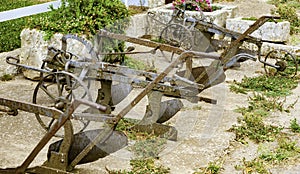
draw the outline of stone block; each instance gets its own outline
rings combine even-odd
[[[286,21],[282,21],[284,22],[277,22],[279,23],[271,22],[267,22],[250,35],[259,38],[266,41],[277,42],[287,42],[289,38],[290,28],[290,23]],[[226,27],[227,29],[241,33],[245,32],[255,21],[248,20],[244,20],[241,18],[235,18],[233,19],[227,19],[226,22]]]
[[[8,52],[4,52],[0,53],[0,76],[2,76],[6,74],[14,75],[18,73],[18,68],[16,66],[7,64],[6,61],[6,57],[10,56],[15,57],[17,57],[18,58],[20,54],[20,49],[18,49]]]
[[[45,32],[34,29],[30,30],[31,29],[24,29],[21,33],[21,48],[20,59],[21,63],[30,66],[39,68],[42,64],[43,59],[45,59],[47,55],[48,49],[48,47],[53,47],[59,49],[61,49],[61,43],[62,45],[61,39],[63,35],[58,33],[53,36],[50,40],[44,40]],[[72,39],[68,39],[67,42],[67,51],[68,51],[78,56],[83,57],[90,57],[89,52],[81,43],[76,40]],[[39,78],[39,72],[31,70],[24,70],[23,73],[25,77],[31,79],[35,80]]]
[[[142,36],[146,34],[147,24],[148,26],[147,19],[147,14],[145,13],[141,14],[138,14],[130,17],[130,21],[128,27],[125,32],[126,34],[127,35],[133,37],[138,37]]]

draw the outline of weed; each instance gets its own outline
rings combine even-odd
[[[278,126],[266,125],[264,124],[263,119],[269,115],[271,111],[286,111],[288,110],[283,108],[283,102],[279,102],[277,98],[269,98],[261,94],[254,93],[253,97],[249,97],[249,107],[243,107],[239,108],[235,111],[242,113],[243,117],[238,120],[240,126],[235,125],[229,130],[235,132],[236,136],[236,140],[246,144],[245,139],[248,138],[257,142],[269,141],[273,141],[283,128],[277,127]]]
[[[275,164],[279,164],[284,162],[298,159],[300,154],[300,149],[296,144],[296,142],[294,142],[285,137],[280,137],[278,140],[278,147],[274,148],[263,149],[259,150],[261,154],[256,158],[250,161],[246,161],[244,157],[243,161],[243,165],[241,165],[235,166],[236,170],[242,170],[246,173],[270,173],[266,167]]]
[[[277,8],[276,10],[271,13],[279,14],[283,20],[284,19],[285,19],[290,22],[291,26],[291,34],[298,33],[300,32],[300,21],[298,16],[296,12],[300,8],[299,1],[297,0],[292,0],[288,1],[282,0],[271,0],[270,2],[276,6]]]
[[[267,97],[263,95],[258,93],[254,93],[253,96],[254,97],[249,97],[248,102],[249,100],[249,105],[247,109],[247,112],[256,112],[260,110],[264,111],[268,113],[271,111],[284,111],[283,105],[284,103],[280,101],[278,97]]]
[[[140,159],[130,160],[130,164],[132,167],[131,171],[122,170],[120,171],[109,171],[108,170],[109,174],[168,174],[170,173],[170,169],[162,166],[156,166],[155,164],[155,160],[152,158],[148,158],[150,159]]]
[[[145,137],[149,136],[148,134],[144,133],[138,133],[135,131],[131,129],[134,125],[138,123],[138,120],[127,118],[123,118],[118,124],[116,128],[116,130],[124,132],[129,139],[133,139],[134,140],[138,139],[139,136]]]
[[[283,138],[279,138],[278,142],[278,146],[277,148],[273,150],[269,150],[263,153],[259,156],[260,159],[265,161],[271,164],[278,164],[284,162],[282,161],[292,160],[293,158],[297,158],[300,154],[300,149],[296,144],[296,142],[294,142],[285,137],[281,137]]]
[[[246,161],[245,157],[244,159],[243,157],[243,163],[244,164],[235,166],[235,169],[238,170],[243,170],[243,173],[251,174],[253,173],[268,174],[270,173],[267,168],[266,165],[263,160],[261,160],[257,158],[254,158],[256,159],[250,161]]]
[[[292,131],[292,132],[299,133],[300,133],[300,126],[297,122],[297,120],[295,117],[294,119],[290,121],[290,127]]]
[[[4,75],[0,77],[0,80],[3,81],[8,81],[13,79],[15,77],[13,75],[9,74],[4,74]]]
[[[136,60],[133,58],[126,56],[125,55],[124,65],[129,67],[130,68],[138,70],[143,70],[147,69],[147,65],[140,61]]]
[[[166,144],[166,139],[162,138],[155,137],[151,137],[144,140],[135,141],[137,142],[132,146],[129,147],[129,148],[135,155],[138,159],[154,158],[158,158],[159,157],[159,153],[164,149],[164,145]]]
[[[238,93],[245,93],[250,91],[261,92],[265,95],[267,96],[271,96],[275,97],[284,96],[290,95],[292,92],[291,90],[297,87],[298,83],[296,79],[290,78],[285,78],[278,76],[273,76],[261,75],[263,76],[251,77],[244,77],[241,82],[238,82],[234,81],[232,85],[230,87],[231,91]]]
[[[209,162],[208,166],[204,168],[200,168],[200,171],[194,172],[194,174],[219,174],[221,172],[222,168],[222,166],[223,162],[219,161],[215,161],[213,162]]]
[[[126,134],[129,139],[136,140],[135,144],[127,148],[135,154],[136,159],[131,159],[130,164],[132,167],[131,171],[107,171],[111,174],[150,174],[154,173],[159,174],[165,174],[170,173],[169,170],[171,169],[160,166],[156,166],[154,163],[155,159],[158,159],[159,153],[163,150],[166,143],[166,139],[161,138],[154,136],[156,135],[141,132],[137,132],[131,129],[134,125],[138,123],[138,120],[126,118],[124,118],[117,124],[116,130],[122,131]]]
[[[257,115],[255,115],[252,113],[246,113],[243,117],[243,118],[239,120],[240,124],[239,126],[234,125],[229,131],[231,131],[235,133],[236,137],[235,139],[240,142],[245,143],[247,138],[256,142],[273,141],[274,141],[278,134],[281,132],[282,128],[280,127],[275,126],[271,125],[265,125],[261,116]]]
[[[255,21],[258,19],[255,17],[249,17],[247,18],[242,18],[242,20],[246,20]]]
[[[148,12],[146,11],[150,8],[149,7],[141,6],[135,6],[131,5],[130,7],[129,5],[129,14],[132,15],[143,13]]]

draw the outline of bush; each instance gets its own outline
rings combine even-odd
[[[84,1],[80,0],[62,0],[62,6],[58,9],[53,9],[52,6],[50,12],[40,14],[24,18],[4,22],[0,23],[0,33],[1,37],[0,42],[0,52],[10,51],[20,47],[20,34],[24,27],[40,29],[46,32],[46,36],[49,38],[55,33],[59,32],[65,34],[69,33],[92,36],[100,29],[128,16],[127,8],[124,5],[120,0],[88,0]],[[5,1],[0,10],[7,10],[29,5],[33,5],[33,3],[42,2],[37,0],[25,1],[21,0],[19,1],[12,0],[8,1]],[[5,3],[13,5],[11,6],[5,5]],[[120,29],[118,26],[115,30]]]
[[[120,0],[88,0],[84,1],[80,0],[63,0],[60,8],[54,10],[51,6],[52,11],[51,12],[30,18],[28,25],[29,28],[36,28],[45,31],[50,38],[54,33],[63,33],[65,34],[70,33],[82,35],[86,35],[90,36],[95,34],[99,30],[110,24],[112,24],[118,20],[128,17],[128,13],[127,9],[124,5]]]
[[[300,33],[300,20],[297,14],[297,10],[299,10],[300,6],[300,0],[288,0],[290,1],[284,0],[271,0],[270,2],[277,7],[275,11],[272,13],[275,13],[281,16],[281,18],[286,20],[290,22],[291,26],[291,34],[293,34]]]
[[[46,32],[46,38],[44,39],[49,39],[55,33],[60,33],[67,34],[69,33],[81,35],[90,36],[90,37],[94,35],[101,29],[105,28],[112,32],[119,33],[123,33],[125,25],[124,24],[125,18],[129,17],[129,12],[123,3],[119,0],[88,0],[84,1],[80,0],[63,0],[60,8],[54,10],[51,6],[52,11],[46,14],[42,14],[29,19],[28,26],[30,28],[36,28]],[[103,45],[106,47],[99,48],[101,52],[123,52],[125,44],[119,41],[108,39],[102,39],[101,42],[106,42],[98,45]],[[117,62],[124,63],[124,55],[120,55],[116,56],[105,56],[102,61],[113,63]],[[99,40],[95,41],[99,43]]]
[[[20,18],[15,20],[7,21],[0,23],[0,36],[1,34],[0,41],[0,52],[5,52],[10,51],[15,49],[20,48],[21,44],[20,38],[20,34],[23,29],[25,24],[26,24],[26,20],[24,18]]]
[[[291,34],[298,33],[300,32],[300,20],[296,12],[296,8],[295,8],[292,6],[284,4],[279,4],[276,11],[281,17],[283,19],[285,19],[289,21],[291,25]]]

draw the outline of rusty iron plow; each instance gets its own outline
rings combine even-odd
[[[0,109],[12,115],[17,115],[19,110],[34,114],[40,125],[45,129],[46,133],[22,164],[17,168],[0,169],[0,173],[71,173],[76,165],[91,162],[104,157],[126,146],[128,141],[125,134],[116,130],[118,123],[147,95],[148,103],[144,116],[133,126],[128,129],[150,133],[172,140],[177,140],[177,131],[175,127],[164,124],[178,113],[183,106],[182,99],[195,103],[201,101],[216,104],[216,100],[199,96],[202,91],[225,81],[226,76],[224,72],[238,63],[247,60],[257,61],[255,56],[245,53],[238,53],[239,48],[244,41],[249,41],[261,46],[261,40],[248,36],[271,17],[262,17],[243,34],[232,32],[200,20],[186,19],[185,23],[192,23],[194,28],[206,33],[207,37],[213,33],[222,33],[234,39],[221,54],[201,52],[188,50],[181,44],[171,44],[167,42],[162,43],[140,38],[131,37],[121,34],[111,33],[103,29],[96,35],[100,38],[106,38],[118,40],[153,48],[149,51],[137,52],[132,51],[103,53],[96,49],[87,41],[77,36],[71,35],[63,36],[61,49],[50,47],[41,67],[34,67],[21,64],[19,59],[14,57],[7,57],[7,63],[29,70],[40,72],[39,81],[33,92],[32,103],[23,102],[4,98],[0,98],[0,104],[8,109]],[[108,55],[153,54],[158,50],[172,53],[170,63],[162,72],[158,73],[132,69],[125,66],[100,61],[99,55]],[[63,137],[58,141],[50,144],[48,151],[48,158],[43,165],[35,167],[28,167],[37,155],[53,136]],[[89,51],[90,57],[81,57],[68,51],[67,39],[73,39],[82,43]],[[125,99],[134,88],[142,88],[138,95],[128,102],[126,106],[117,113],[113,112],[116,106]],[[258,58],[265,66],[270,66],[280,71],[285,71],[287,65],[283,60],[279,60],[275,64],[267,63],[266,59],[274,54],[267,55],[264,62],[258,53]],[[209,66],[197,66],[192,62],[196,59],[202,59],[209,60]],[[91,122],[102,123],[101,129],[86,130]],[[166,96],[169,100],[162,101],[162,96]],[[80,123],[79,127],[74,125],[76,120]],[[297,63],[295,63],[296,69],[297,74]]]
[[[110,64],[103,62],[89,60],[87,61],[78,61],[70,59],[64,59],[65,53],[63,50],[49,48],[50,56],[55,52],[54,57],[45,60],[41,68],[30,67],[26,65],[20,64],[18,59],[13,57],[7,57],[7,63],[28,69],[40,72],[40,80],[34,91],[32,103],[28,103],[4,98],[0,98],[0,105],[7,107],[7,111],[16,115],[19,109],[26,112],[34,113],[37,119],[47,132],[22,164],[16,168],[0,169],[1,173],[70,173],[77,164],[88,163],[104,157],[126,146],[127,144],[127,137],[121,132],[115,130],[118,123],[133,107],[140,102],[143,97],[148,96],[149,102],[145,116],[131,129],[152,133],[173,140],[177,140],[177,130],[173,127],[162,124],[171,118],[181,109],[182,105],[181,101],[177,98],[183,98],[193,102],[203,101],[216,104],[215,100],[197,96],[206,86],[186,79],[179,74],[172,77],[166,77],[174,68],[183,63],[193,56],[198,57],[206,57],[214,59],[219,58],[215,54],[196,52],[184,52],[161,73],[155,73],[135,70],[122,66]],[[111,92],[113,80],[123,84],[130,84],[131,87],[138,87],[144,89],[129,104],[116,115],[111,114],[115,103],[112,101],[114,97],[120,97],[119,95],[113,96]],[[37,155],[53,136],[57,136],[57,132],[63,127],[64,128],[63,139],[54,143],[49,146],[48,155],[48,160],[41,166],[29,168],[29,166]],[[96,101],[92,101],[91,89],[89,85],[91,81],[101,81],[101,89],[96,89],[98,95]],[[103,129],[84,131],[90,121],[99,122],[104,122]],[[85,123],[84,128],[75,133],[71,120],[80,120]],[[44,106],[38,102],[38,95],[43,92],[42,98],[47,97],[51,99],[51,106]],[[161,98],[163,95],[176,98],[173,100],[161,102]],[[52,84],[59,91],[57,96],[53,95],[50,88]],[[41,117],[47,117],[52,119],[48,124],[42,121]],[[74,92],[80,89],[82,93],[77,97],[73,96]],[[80,105],[89,107],[77,112]],[[127,75],[134,75],[138,77],[144,77],[144,79],[130,77]],[[79,73],[74,73],[73,69],[80,69]],[[95,76],[92,75],[92,70],[97,72]],[[48,67],[55,68],[49,70]],[[121,102],[122,98],[117,99]],[[65,70],[60,67],[63,66]]]

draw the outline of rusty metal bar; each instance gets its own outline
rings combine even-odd
[[[242,43],[243,40],[248,37],[252,33],[256,30],[266,22],[271,19],[278,19],[281,17],[271,16],[262,16],[253,24],[242,34],[234,41],[231,43],[229,47],[227,47],[221,55],[221,60],[223,64],[227,63],[233,56],[233,50],[238,48]]]
[[[184,52],[184,50],[180,48],[172,46],[165,44],[160,43],[151,41],[144,39],[132,37],[120,34],[116,34],[108,32],[104,30],[100,30],[98,34],[103,37],[107,37],[120,40],[137,44],[142,45],[149,47],[156,48],[163,51],[173,52],[177,54],[180,54]]]
[[[57,119],[64,113],[54,108],[52,108],[35,104],[32,103],[22,102],[15,100],[3,98],[0,98],[0,105],[6,106],[14,110],[15,109],[17,109],[32,113],[38,114],[53,118]]]

